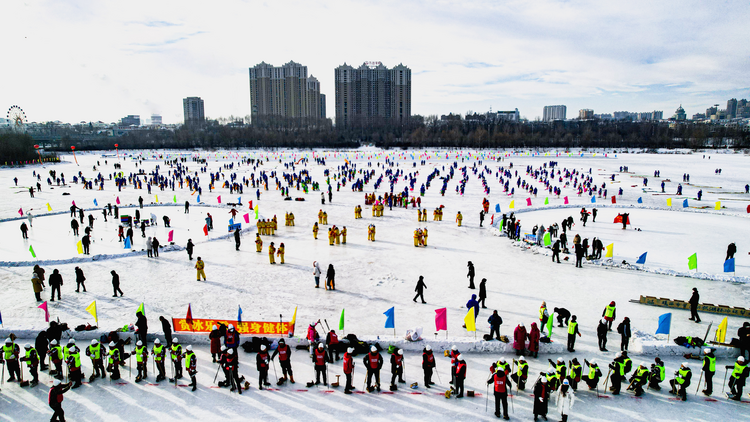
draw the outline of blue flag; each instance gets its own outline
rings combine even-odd
[[[501,211],[500,205],[498,204],[496,204],[495,208],[495,212],[498,213],[502,212]]]
[[[94,199],[93,202],[95,206],[98,206],[98,203],[96,199]]]
[[[242,311],[241,306],[238,305],[238,315],[237,319],[238,323],[241,323],[242,321]]]
[[[124,245],[124,249],[131,249],[131,246],[130,237],[125,237]]]
[[[3,323],[1,313],[0,314],[0,325],[4,324]]]
[[[655,334],[670,334],[671,318],[672,313],[667,313],[659,316],[658,327]]]
[[[639,257],[636,263],[637,264],[645,264],[647,255],[647,252],[645,252]]]
[[[240,204],[242,204],[241,197],[238,197],[238,204],[242,205]]]
[[[639,197],[637,201],[637,203],[641,204],[643,203],[642,198],[643,197]]]
[[[689,200],[685,199],[683,201],[683,208],[687,208],[688,206],[688,201]]]
[[[229,224],[230,226],[234,225],[234,221],[233,218],[230,218],[229,220]]]
[[[724,264],[724,272],[735,272],[735,258],[731,258],[727,260],[726,260]]]
[[[197,203],[200,203],[200,195],[197,195]]]
[[[596,203],[596,198],[597,197],[593,196],[591,198],[591,203]]]
[[[383,313],[385,314],[387,318],[385,324],[385,328],[394,328],[395,330],[395,307],[391,307],[390,309],[385,312]]]

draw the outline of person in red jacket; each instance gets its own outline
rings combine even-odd
[[[217,363],[217,357],[220,353],[221,345],[221,340],[222,336],[221,332],[216,325],[213,325],[212,330],[209,335],[210,343],[210,349],[213,359],[213,363]]]
[[[529,351],[529,355],[534,357],[538,357],[540,336],[540,332],[537,326],[535,321],[531,325],[531,329],[528,335],[529,341],[529,345],[528,349]]]
[[[240,377],[238,374],[238,368],[239,364],[238,357],[233,348],[225,351],[227,352],[221,354],[220,362],[223,366],[226,378],[225,384],[231,386],[230,391],[235,391],[236,388],[239,394],[242,394],[242,388],[241,384],[244,377]]]
[[[340,359],[338,346],[339,340],[335,330],[330,330],[326,337],[326,344],[328,348],[328,352],[329,354],[328,358],[330,362],[334,362],[333,358],[335,353],[335,361],[339,361]]]
[[[323,379],[323,383],[327,388],[326,363],[330,361],[322,343],[319,343],[317,347],[313,353],[312,360],[314,364],[316,375],[316,385],[320,384],[320,378],[322,374]]]
[[[343,369],[346,379],[346,384],[344,392],[346,394],[352,394],[353,387],[352,382],[353,370],[355,365],[353,359],[354,347],[349,347],[344,355],[343,362]]]
[[[457,357],[457,363],[455,371],[456,391],[457,395],[455,396],[462,399],[464,391],[464,381],[466,377],[467,371],[467,365],[460,353]]]
[[[263,391],[263,386],[271,386],[270,382],[268,381],[269,357],[266,345],[260,345],[260,352],[256,356],[256,368],[259,373],[259,389]]]
[[[71,388],[71,383],[62,384],[60,380],[55,379],[52,388],[49,389],[48,403],[50,407],[54,412],[51,419],[51,422],[58,421],[65,422],[64,412],[62,408],[63,394]]]
[[[374,388],[378,391],[380,391],[380,370],[382,366],[383,362],[382,356],[378,352],[376,346],[371,346],[370,352],[362,359],[367,370],[367,390],[370,392],[374,391],[371,385],[371,381],[374,374],[376,384]]]
[[[430,386],[434,384],[431,380],[432,374],[436,364],[432,350],[431,345],[426,345],[423,351],[422,358],[423,356],[422,366],[424,373],[424,384],[426,388],[430,388]]]
[[[396,387],[395,382],[397,377],[399,383],[405,383],[403,376],[404,365],[403,358],[403,350],[399,349],[398,351],[392,354],[390,359],[392,376],[391,383],[391,389],[395,391]]]
[[[455,379],[456,367],[458,363],[457,357],[461,354],[458,350],[456,344],[451,347],[450,355],[449,355],[451,359],[451,380],[450,384],[456,386]]]
[[[487,382],[487,384],[495,384],[493,389],[495,398],[495,416],[499,418],[500,416],[500,405],[502,402],[503,413],[503,417],[505,420],[509,420],[508,411],[507,413],[508,405],[507,401],[508,391],[512,388],[510,381],[503,370],[497,371],[497,370]]]
[[[526,342],[528,336],[527,332],[523,323],[519,323],[514,332],[514,342],[513,347],[516,351],[516,356],[525,356]]]
[[[282,373],[282,381],[288,379],[293,384],[295,383],[291,366],[291,348],[285,344],[285,340],[283,338],[279,340],[277,349],[274,352],[271,357],[272,361],[278,354]]]

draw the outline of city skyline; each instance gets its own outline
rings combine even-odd
[[[164,124],[182,123],[181,98],[198,95],[211,105],[207,118],[251,115],[247,69],[257,63],[304,63],[319,80],[329,118],[335,118],[334,69],[342,63],[359,63],[375,60],[390,64],[407,63],[413,74],[411,115],[432,115],[514,109],[530,120],[541,118],[545,104],[565,104],[569,110],[593,109],[595,113],[611,113],[618,110],[663,110],[667,118],[681,104],[689,117],[718,103],[722,109],[729,98],[750,98],[750,84],[745,76],[750,48],[740,35],[750,15],[750,7],[744,3],[726,4],[720,9],[704,3],[646,2],[611,4],[583,1],[497,2],[448,2],[432,5],[409,1],[398,2],[400,13],[393,14],[395,2],[293,2],[288,4],[230,1],[220,10],[204,10],[200,3],[167,1],[156,4],[137,0],[124,10],[106,2],[13,2],[5,6],[0,22],[6,31],[5,44],[14,47],[1,71],[5,106],[18,104],[26,111],[29,121],[116,121],[125,114],[162,115]],[[341,32],[360,33],[365,27],[376,31],[377,37],[340,37]],[[258,33],[274,34],[260,42],[253,41]],[[281,25],[296,29],[288,33],[275,31]],[[247,16],[263,16],[248,27]],[[324,47],[326,40],[336,40],[336,47]],[[420,15],[418,22],[408,17]]]

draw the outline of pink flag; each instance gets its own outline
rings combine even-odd
[[[611,198],[611,202],[612,204],[616,204],[616,197],[614,194]]]
[[[205,226],[204,224],[203,231],[205,236],[208,236],[208,228],[207,223]]]
[[[243,215],[244,219],[247,225],[248,223],[249,225],[249,213],[247,213]]]
[[[173,240],[173,236],[174,230],[170,230],[168,234],[168,242],[172,242]]]
[[[72,204],[74,206],[76,206],[75,202],[73,199]]]
[[[221,204],[221,196],[218,196],[217,199],[218,203]]]
[[[21,215],[22,217],[23,213],[22,208],[19,208],[18,212],[20,216]]]
[[[564,204],[569,204],[569,201],[567,196],[565,197],[564,198]]]
[[[251,201],[253,200],[249,201],[249,208],[252,209],[253,209],[253,201]]]
[[[531,198],[527,198],[527,206],[531,206],[532,205]]]
[[[116,197],[116,204],[118,204],[119,206],[120,202],[119,197],[120,196]]]
[[[49,314],[47,302],[46,300],[44,303],[38,306],[38,308],[43,309],[45,312],[45,322],[49,322]]]
[[[435,309],[436,314],[435,321],[436,331],[445,330],[447,331],[447,308]]]

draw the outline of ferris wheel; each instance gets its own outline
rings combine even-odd
[[[24,131],[24,125],[28,122],[24,111],[17,105],[12,105],[8,110],[6,117],[9,122],[10,127],[14,130],[20,132]]]

